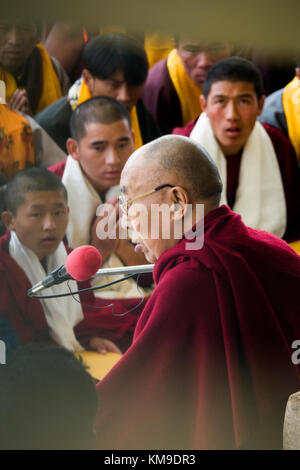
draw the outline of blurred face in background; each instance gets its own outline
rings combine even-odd
[[[33,23],[14,22],[6,20],[0,20],[0,64],[4,69],[13,74],[17,73],[24,65],[39,40],[39,36],[37,26]]]
[[[204,81],[209,70],[214,63],[230,55],[230,45],[218,43],[214,44],[202,43],[193,40],[185,39],[180,39],[177,49],[179,55],[181,59],[187,74],[194,82],[196,85],[201,86]]]

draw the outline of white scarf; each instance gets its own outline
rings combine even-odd
[[[66,233],[69,246],[73,248],[83,245],[90,244],[90,230],[93,219],[95,218],[97,207],[103,203],[99,195],[85,176],[78,162],[69,155],[66,164],[62,180],[68,191],[68,204],[70,209],[69,222]],[[114,285],[107,289],[95,291],[95,296],[102,298],[130,298],[141,297],[141,290],[145,295],[149,295],[149,290],[137,289],[136,281],[129,279],[120,283]],[[113,281],[124,277],[124,274],[119,276],[100,276],[90,282],[93,287]],[[112,253],[109,259],[103,264],[103,268],[119,267],[124,265],[119,257]],[[105,199],[109,199],[118,196],[120,192],[119,186],[114,186],[107,191]]]
[[[257,121],[252,132],[245,145],[242,156],[239,177],[239,181],[233,211],[241,215],[244,223],[252,228],[269,231],[281,238],[286,230],[287,215],[286,210],[286,205],[283,185],[277,158],[270,138],[262,125]],[[223,183],[223,190],[221,198],[221,204],[227,204],[226,193],[227,182],[226,173],[226,159],[213,133],[209,119],[206,114],[202,112],[190,136],[193,139],[203,146],[217,166]]]
[[[55,342],[69,350],[74,351],[83,351],[82,347],[76,339],[73,328],[77,324],[83,319],[83,315],[80,303],[76,302],[71,296],[67,297],[48,299],[40,299],[50,331],[51,336]],[[67,256],[67,253],[63,243],[60,244],[54,254],[46,258],[47,268],[47,273],[46,273],[37,256],[32,250],[22,244],[14,231],[11,231],[11,236],[9,244],[9,251],[10,255],[23,270],[33,286],[48,275],[51,271],[64,264]],[[45,295],[52,295],[65,293],[67,290],[65,284],[55,285],[47,289]],[[70,281],[70,290],[77,290],[77,283],[74,281]],[[75,296],[79,302],[78,296]]]

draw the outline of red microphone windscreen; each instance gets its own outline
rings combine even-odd
[[[68,255],[66,260],[65,265],[67,271],[72,277],[74,279],[78,281],[85,281],[91,278],[97,271],[101,267],[102,263],[102,257],[98,250],[94,247],[89,245],[85,245],[79,247],[75,249]]]

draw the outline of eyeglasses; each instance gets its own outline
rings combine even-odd
[[[133,202],[137,200],[147,196],[166,187],[172,188],[176,186],[168,184],[163,184],[153,189],[127,201],[126,201],[122,195],[118,198],[120,210],[124,215],[128,215],[128,211]]]

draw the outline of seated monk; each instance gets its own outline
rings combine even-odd
[[[220,205],[222,182],[216,166],[202,147],[190,139],[179,136],[165,136],[140,148],[129,158],[122,171],[120,207],[123,211],[123,224],[131,229],[137,252],[143,252],[149,262],[155,263],[154,276],[156,287],[138,321],[131,346],[116,365],[97,386],[100,407],[96,422],[96,430],[99,436],[97,448],[108,449],[279,449],[282,445],[282,429],[285,407],[289,395],[300,389],[300,369],[292,361],[292,344],[300,335],[300,258],[284,241],[271,234],[247,227],[242,221],[240,215],[233,213],[228,206]],[[168,209],[165,219],[149,217],[158,206]],[[142,207],[147,219],[140,217]],[[169,228],[169,238],[163,235]]]
[[[91,293],[81,295],[80,302],[72,297],[55,298],[38,300],[27,296],[27,291],[30,287],[46,277],[52,270],[64,264],[68,253],[67,248],[62,242],[68,222],[67,192],[60,179],[54,174],[45,169],[33,168],[20,172],[8,183],[5,194],[5,212],[1,215],[8,230],[0,239],[1,302],[0,315],[7,319],[17,335],[20,344],[51,340],[71,351],[89,350],[119,352],[130,344],[132,332],[136,322],[137,313],[133,312],[123,316],[112,315],[125,313],[138,304],[136,300],[109,301],[95,298]],[[48,289],[47,295],[64,293],[68,290],[63,283]],[[71,280],[70,288],[74,291],[78,290],[76,282]]]
[[[197,121],[192,121],[183,129],[174,129],[173,133],[189,136],[205,148],[217,165],[223,184],[222,202],[228,204],[233,210],[241,215],[245,223],[252,228],[266,230],[288,241],[297,240],[300,236],[300,174],[294,150],[289,141],[279,130],[272,126],[256,121],[264,106],[261,75],[258,70],[251,62],[239,57],[231,57],[218,62],[211,68],[203,85],[203,94],[200,99],[204,111]]]
[[[135,144],[136,148],[150,141],[159,136],[160,132],[152,116],[142,103],[141,98],[148,71],[147,57],[142,45],[137,41],[121,33],[109,33],[95,37],[85,45],[82,56],[83,71],[81,77],[71,87],[68,94],[35,117],[37,121],[60,147],[66,153],[66,142],[70,135],[69,123],[72,111],[80,104],[92,97],[101,96],[106,96],[114,98],[126,106],[131,115],[132,125],[135,135]]]
[[[38,124],[29,116],[20,113],[10,109],[8,105],[0,104],[0,171],[2,179],[0,183],[1,186],[8,181],[19,171],[32,166],[47,166],[58,162],[65,158],[65,154],[61,150]],[[0,187],[0,215],[3,210],[3,192]],[[0,219],[0,236],[6,231]]]
[[[199,97],[202,92],[202,85],[208,71],[215,62],[229,55],[230,51],[228,46],[224,44],[204,44],[192,39],[180,38],[177,45],[177,48],[173,48],[166,58],[154,65],[149,72],[145,86],[143,96],[143,101],[156,120],[163,134],[171,133],[173,128],[186,125],[189,121],[199,116],[201,109],[199,101]]]
[[[68,244],[72,249],[82,245],[91,244],[99,249],[104,263],[102,268],[110,268],[121,266],[142,264],[146,263],[144,255],[135,253],[133,244],[128,240],[119,237],[119,228],[117,222],[114,239],[99,239],[97,235],[101,222],[105,217],[105,213],[96,215],[106,201],[105,207],[112,209],[117,208],[117,197],[119,193],[119,182],[122,169],[125,163],[134,150],[134,140],[129,111],[119,102],[109,97],[95,97],[80,104],[73,113],[70,123],[71,135],[67,142],[69,154],[66,160],[49,168],[61,178],[68,191],[70,214],[69,222],[66,233]],[[103,297],[133,298],[150,293],[149,289],[145,291],[139,291],[133,278],[111,287],[110,291],[96,291],[96,296]],[[109,282],[115,280],[115,276],[107,276],[104,281]],[[100,279],[95,279],[91,284],[98,285]],[[153,276],[147,276],[151,285]]]
[[[292,81],[282,88],[274,92],[266,98],[265,104],[260,119],[263,123],[267,123],[274,126],[284,133],[290,140],[295,150],[299,162],[300,160],[300,126],[299,122],[300,98],[300,86],[299,82],[300,78],[300,61],[295,70],[295,76]]]
[[[0,79],[6,83],[7,100],[11,108],[23,112],[27,114],[34,115],[45,108],[58,99],[65,93],[69,83],[67,75],[56,59],[50,57],[45,48],[40,41],[40,33],[37,25],[33,23],[25,23],[20,21],[0,19]]]

